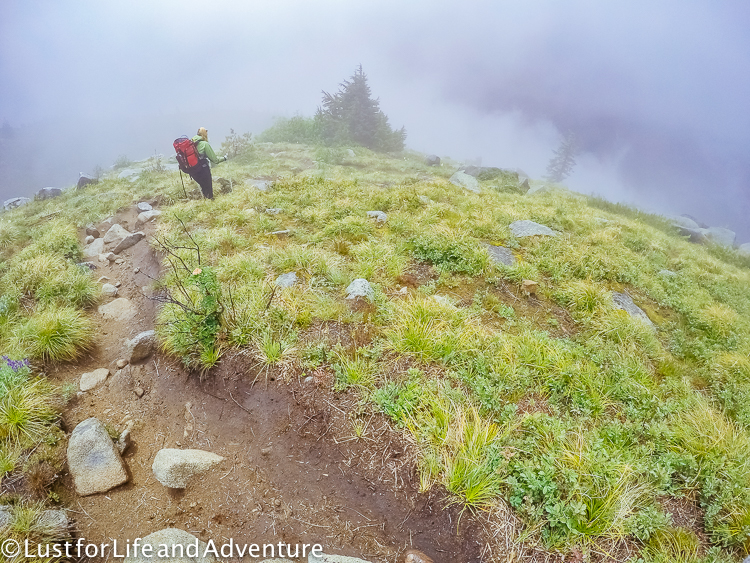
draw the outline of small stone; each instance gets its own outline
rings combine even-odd
[[[628,313],[631,317],[639,319],[649,326],[655,328],[653,323],[642,309],[639,308],[634,302],[630,296],[624,293],[613,292],[612,295],[613,306]]]
[[[314,383],[314,377],[312,376],[308,376],[303,379],[303,384],[307,384]]]
[[[102,287],[102,293],[107,296],[112,297],[118,296],[117,295],[118,291],[117,287],[109,283],[105,283]]]
[[[100,368],[90,372],[82,374],[79,385],[81,391],[85,392],[94,389],[103,383],[110,376],[110,370],[106,368]]]
[[[120,435],[116,444],[117,449],[121,455],[123,454],[131,444],[131,432],[130,428],[125,429]]]
[[[83,248],[83,257],[91,259],[97,257],[104,252],[104,240],[100,238],[97,238],[92,242]]]
[[[119,359],[118,361],[117,359],[116,365],[118,369],[122,369],[128,365],[128,361],[125,359]]]
[[[119,297],[104,305],[100,305],[98,308],[98,312],[102,315],[105,320],[109,320],[123,322],[130,320],[136,315],[137,310],[134,304],[129,300],[123,297]]]
[[[522,220],[511,223],[509,226],[511,232],[514,236],[519,238],[533,236],[556,236],[559,234],[548,227],[529,220]]]
[[[280,208],[269,208],[265,210],[266,215],[267,214],[276,215],[282,213],[284,209]]]
[[[270,454],[272,450],[272,447],[270,446],[266,447],[265,447],[260,450],[262,455],[266,456]]]
[[[114,284],[116,288],[120,288],[122,284],[120,284],[122,283],[118,281]]]
[[[404,555],[404,563],[433,563],[433,559],[428,556],[422,552],[414,549],[409,549]]]
[[[155,210],[151,210],[149,211],[143,212],[138,215],[136,221],[137,224],[144,223],[151,221],[162,214],[161,211]]]
[[[455,185],[463,188],[475,193],[481,193],[481,189],[479,183],[476,178],[467,174],[462,171],[458,171],[450,178],[450,182]]]
[[[140,272],[140,268],[139,267],[135,267],[137,268],[134,268],[133,273],[136,274]]]
[[[87,244],[87,245],[91,243],[95,240],[95,237],[88,235],[85,239],[85,244]]]
[[[125,263],[125,260],[121,258],[117,258],[114,262],[118,265],[121,265]]]
[[[538,283],[534,281],[530,280],[522,280],[522,291],[526,294],[532,296],[536,295],[538,288]]]
[[[281,500],[277,498],[275,498],[274,501],[274,506],[278,508],[279,507],[282,505]]]
[[[153,209],[152,207],[149,203],[145,202],[139,202],[137,205],[137,209],[141,212],[145,212],[150,211]]]
[[[517,260],[510,249],[501,246],[487,245],[485,247],[487,247],[490,258],[493,262],[509,266],[513,266]]]
[[[130,363],[138,362],[147,358],[154,350],[156,346],[156,338],[154,329],[140,333],[131,340],[126,341],[126,357]]]
[[[170,448],[165,448],[156,453],[152,467],[153,472],[158,481],[167,487],[180,489],[185,488],[193,477],[206,471],[224,460],[224,458],[210,452],[195,449],[181,450]]]
[[[275,285],[280,288],[286,288],[291,287],[298,283],[298,278],[295,272],[288,272],[290,273],[283,274],[277,277],[275,281]]]
[[[368,211],[367,214],[368,217],[374,220],[378,223],[385,223],[387,220],[387,214],[381,211]]]
[[[90,225],[86,227],[86,234],[95,237],[93,238],[98,238],[100,237],[100,233],[98,229],[94,226]]]
[[[101,276],[97,281],[97,283],[101,283],[102,281],[109,280],[110,278],[106,276]]]
[[[73,431],[68,444],[67,453],[68,466],[73,477],[76,492],[83,496],[107,491],[128,481],[128,476],[121,458],[103,424],[97,418],[90,418],[78,424]]]
[[[144,393],[144,390],[140,387],[136,387],[134,390],[134,392],[137,396],[139,398],[143,397]]]
[[[112,252],[118,254],[123,251],[133,246],[145,238],[145,234],[140,231],[130,234],[123,239],[113,248]]]
[[[370,283],[366,279],[361,278],[353,280],[346,290],[347,295],[345,299],[355,299],[358,297],[362,297],[371,301],[374,300],[374,291]]]

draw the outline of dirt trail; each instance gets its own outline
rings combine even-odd
[[[364,429],[357,437],[349,413],[355,411],[357,400],[352,394],[334,394],[318,381],[285,383],[278,372],[263,371],[246,352],[229,355],[204,381],[186,371],[176,360],[157,353],[139,365],[131,365],[117,372],[115,365],[124,352],[124,340],[154,326],[157,303],[147,298],[149,279],[158,277],[159,260],[147,244],[155,226],[144,226],[148,238],[122,253],[123,264],[100,265],[95,273],[121,283],[119,296],[128,298],[138,307],[138,314],[130,323],[101,323],[95,349],[75,366],[63,366],[48,375],[62,383],[77,383],[81,373],[100,367],[109,367],[113,374],[104,385],[75,399],[63,415],[64,429],[69,433],[80,421],[93,416],[120,432],[128,419],[134,420],[133,443],[124,456],[131,476],[129,483],[103,494],[78,498],[67,473],[62,478],[68,492],[63,502],[75,511],[78,535],[96,543],[131,540],[166,527],[179,527],[205,540],[257,543],[321,543],[326,552],[360,557],[372,561],[399,561],[404,550],[413,546],[440,562],[479,562],[485,531],[478,522],[455,506],[446,508],[442,494],[419,494],[412,448],[377,415],[363,419]],[[204,449],[227,458],[221,465],[193,481],[185,490],[169,490],[156,480],[150,468],[156,453],[163,447]],[[120,212],[113,221],[135,231],[135,208]],[[145,392],[140,399],[134,390],[137,386]],[[101,224],[103,236],[109,224]]]

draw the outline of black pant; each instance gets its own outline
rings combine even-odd
[[[210,167],[208,161],[203,161],[190,170],[189,173],[193,180],[197,182],[201,188],[204,198],[213,199],[212,178]]]

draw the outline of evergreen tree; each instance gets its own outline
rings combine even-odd
[[[573,132],[568,132],[561,142],[558,148],[554,151],[554,155],[547,166],[547,179],[554,182],[561,182],[571,174],[576,163],[575,156],[578,152],[578,146]]]
[[[339,91],[333,94],[323,91],[322,106],[318,108],[316,118],[323,141],[329,144],[338,144],[355,143],[377,151],[403,151],[406,134],[406,129],[392,130],[385,115],[380,109],[378,98],[373,100],[366,76],[360,64],[352,77],[341,84]]]

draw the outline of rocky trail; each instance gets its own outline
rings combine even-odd
[[[325,553],[355,557],[374,562],[401,561],[407,549],[417,549],[438,562],[479,562],[488,535],[480,519],[447,504],[442,493],[420,494],[412,447],[378,415],[368,415],[353,424],[358,400],[353,394],[331,392],[331,374],[321,370],[303,380],[287,368],[264,368],[245,351],[226,354],[219,366],[202,379],[157,349],[152,336],[158,304],[152,298],[151,281],[159,276],[159,258],[149,244],[159,214],[134,206],[80,234],[87,242],[87,260],[109,295],[101,302],[96,347],[76,364],[53,367],[48,375],[59,384],[76,384],[80,389],[63,414],[63,428],[70,436],[63,505],[69,506],[77,536],[96,544],[131,541],[167,528],[178,528],[206,542],[313,544],[321,544]],[[335,325],[314,327],[334,339],[347,337]],[[122,436],[116,445],[110,437]]]

